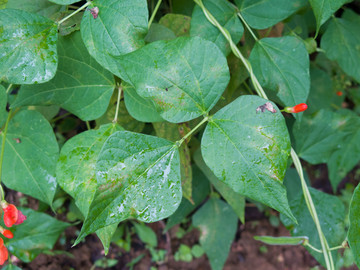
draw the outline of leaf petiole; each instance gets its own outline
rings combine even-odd
[[[148,30],[149,29],[152,23],[159,8],[161,4],[162,0],[158,0],[158,1],[149,20],[148,26]]]
[[[113,121],[112,121],[114,124],[117,123],[118,117],[119,107],[121,98],[122,90],[123,89],[121,84],[120,86],[119,84],[118,90],[118,94],[116,108],[115,116]]]
[[[65,21],[71,17],[78,13],[90,5],[91,5],[91,2],[88,2],[82,6],[75,11],[64,18],[58,22],[57,23],[59,27],[64,21]]]
[[[202,121],[189,132],[181,139],[178,142],[177,140],[176,144],[179,148],[183,142],[189,137],[201,126],[206,122],[208,121],[210,117],[208,116],[206,116]]]

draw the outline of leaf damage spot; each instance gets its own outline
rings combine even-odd
[[[257,106],[256,112],[259,113],[257,112],[262,112],[262,113],[266,111],[267,110],[273,113],[274,113],[278,112],[276,110],[270,102],[266,102],[265,104],[261,105],[258,107]]]
[[[99,9],[98,7],[93,7],[95,8],[91,8],[90,11],[94,19],[96,19],[98,17]]]

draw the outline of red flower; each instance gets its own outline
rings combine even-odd
[[[4,245],[3,239],[1,237],[0,239],[0,265],[3,265],[4,263],[8,258],[8,253],[7,249]]]
[[[12,227],[16,222],[18,218],[18,211],[15,205],[11,204],[7,204],[4,208],[3,206],[4,214],[4,222],[7,227]]]
[[[3,244],[0,248],[0,265],[3,265],[8,258],[8,251],[7,249]]]
[[[343,94],[343,92],[341,91],[337,91],[336,94],[338,96],[342,96]]]
[[[299,103],[301,104],[298,104],[292,107],[285,107],[284,110],[285,112],[292,113],[297,113],[305,111],[308,107],[307,104],[303,103]]]
[[[15,221],[15,225],[18,225],[24,222],[27,218],[19,209],[18,212],[18,217],[16,223]]]
[[[25,219],[26,221],[26,216],[22,214],[22,212],[17,209],[15,205],[11,204],[6,203],[8,202],[2,201],[1,205],[4,211],[4,222],[7,227],[12,227],[13,224],[17,225],[23,223]]]
[[[11,237],[12,239],[14,235],[13,234],[11,231],[6,229],[2,229],[1,233],[7,238],[11,239]]]

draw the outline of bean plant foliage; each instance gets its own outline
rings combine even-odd
[[[338,269],[346,263],[360,265],[360,189],[353,184],[344,189],[343,181],[360,162],[360,27],[359,2],[346,0],[234,0],[157,1],[135,0],[33,0],[1,0],[0,5],[0,176],[5,189],[1,188],[1,206],[4,210],[4,223],[0,231],[9,227],[6,218],[9,209],[6,194],[11,189],[34,198],[50,208],[44,213],[27,208],[19,208],[15,227],[9,228],[15,238],[4,236],[0,250],[0,263],[4,264],[10,252],[25,262],[30,262],[39,254],[52,248],[60,234],[76,220],[83,221],[78,237],[72,241],[75,246],[95,232],[102,242],[106,254],[120,224],[131,218],[141,239],[141,224],[167,219],[166,231],[190,215],[193,225],[201,231],[200,243],[213,269],[223,269],[240,220],[244,224],[246,200],[256,203],[260,209],[274,209],[280,213],[281,220],[291,233],[291,237],[256,236],[266,244],[303,245],[326,269]],[[329,194],[310,186],[301,164],[326,164],[333,193]],[[66,205],[75,210],[77,218],[60,221],[55,214]],[[342,257],[350,253],[354,257],[350,262]]]

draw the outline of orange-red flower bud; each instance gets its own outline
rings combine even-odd
[[[303,103],[299,103],[301,104],[298,104],[292,107],[285,107],[284,110],[285,112],[292,113],[297,113],[305,111],[308,107],[307,104]]]
[[[338,96],[342,96],[343,94],[343,92],[341,91],[337,91],[336,94]]]
[[[14,235],[13,234],[10,230],[4,229],[0,232],[4,235],[4,237],[11,239],[11,237],[12,239]]]
[[[12,227],[16,222],[18,218],[18,211],[15,205],[6,203],[6,205],[7,206],[3,207],[4,213],[4,224],[8,227]]]
[[[0,246],[1,248],[4,244],[4,242],[2,238],[0,238]]]
[[[3,265],[8,258],[8,251],[7,249],[3,244],[0,248],[0,265]]]

